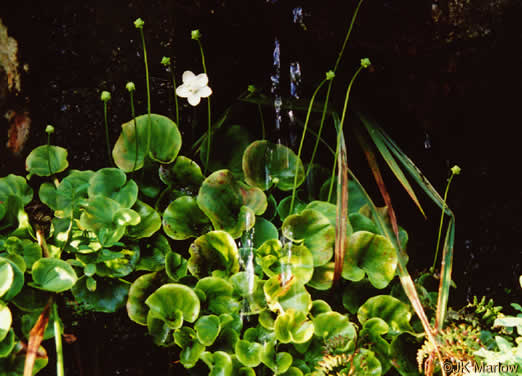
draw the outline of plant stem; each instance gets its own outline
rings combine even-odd
[[[139,29],[142,42],[144,61],[146,77],[147,99],[147,108],[148,118],[147,137],[147,141],[145,154],[144,159],[148,156],[150,148],[151,138],[151,107],[150,90],[149,75],[147,55],[146,47],[143,29],[141,28]]]
[[[132,171],[135,171],[136,168],[139,149],[139,143],[138,130],[136,122],[135,111],[133,97],[133,91],[129,91],[130,96],[131,114],[133,120],[135,135],[135,158],[133,167]]]
[[[58,312],[56,303],[53,303],[53,309],[54,321],[53,323],[54,327],[55,347],[56,345],[57,363],[56,365],[57,369],[57,376],[65,376],[64,367],[63,351],[62,344],[62,334],[60,325],[59,320]]]
[[[111,152],[110,143],[109,133],[108,124],[108,118],[107,114],[108,110],[108,105],[106,101],[104,101],[104,118],[105,130],[106,142],[107,152],[109,164],[112,164]]]
[[[354,82],[357,77],[363,68],[364,67],[360,66],[352,77],[347,89],[343,110],[339,126],[337,130],[338,134],[337,138],[336,157],[334,164],[334,168],[332,170],[332,176],[331,178],[329,192],[327,201],[330,202],[330,200],[333,188],[333,184],[335,179],[335,170],[339,146],[343,129],[343,125],[345,120],[350,93]]]
[[[262,140],[265,140],[266,136],[264,120],[262,109],[260,104],[258,104],[258,110],[260,117],[261,124],[262,130]]]
[[[171,74],[173,86],[174,94],[175,105],[176,117],[176,123],[178,126],[179,128],[180,124],[179,107],[179,105],[176,93],[177,85],[176,87],[175,75],[174,70],[171,63],[169,61],[169,67]]]
[[[51,175],[53,174],[51,166],[50,155],[51,154],[50,151],[50,133],[48,133],[47,136],[47,160],[48,164],[49,172]]]
[[[433,264],[430,269],[430,272],[433,273],[435,269],[436,262],[438,257],[438,254],[440,243],[442,229],[444,216],[446,207],[446,202],[449,189],[452,180],[454,176],[453,172],[452,174],[448,180],[445,191],[443,200],[443,204],[440,222],[437,241],[435,254]]]
[[[204,174],[205,173],[206,174],[208,167],[211,148],[211,131],[212,133],[211,124],[211,112],[210,97],[207,98],[208,118],[207,143],[207,149]],[[204,53],[201,41],[198,38],[197,40],[200,50],[203,68],[205,75],[206,73],[208,77],[205,60]]]
[[[316,96],[320,89],[328,79],[324,79],[318,86],[314,92],[309,103],[308,109],[301,138],[299,147],[298,151],[297,160],[296,166],[294,174],[294,178],[290,208],[289,214],[292,214],[293,210],[297,185],[299,161],[301,155],[308,124],[311,112],[312,107]]]
[[[317,139],[316,140],[309,165],[305,176],[308,176],[316,154],[323,126],[328,105],[329,99],[330,94],[333,83],[333,78],[328,85],[325,103],[324,103],[322,115]],[[353,28],[356,19],[360,8],[362,4],[363,0],[359,0],[359,2],[355,10],[353,15],[344,41],[333,69],[333,73],[335,73],[339,65],[343,55]]]

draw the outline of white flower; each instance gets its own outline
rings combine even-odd
[[[176,94],[180,97],[187,98],[190,105],[195,106],[200,103],[201,98],[206,98],[212,94],[212,90],[208,86],[208,78],[206,74],[202,73],[196,76],[193,72],[189,71],[185,71],[182,76],[183,84],[176,88]]]

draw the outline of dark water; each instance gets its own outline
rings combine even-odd
[[[137,85],[137,113],[146,111],[145,83],[139,36],[132,23],[138,17],[144,18],[152,87],[152,111],[173,116],[174,106],[169,75],[159,63],[164,54],[174,59],[178,80],[184,70],[202,71],[197,43],[190,40],[190,30],[198,28],[202,31],[215,115],[225,108],[251,83],[270,94],[275,39],[280,45],[280,94],[283,98],[298,95],[309,98],[327,70],[332,68],[349,23],[355,1],[333,1],[327,4],[304,1],[181,1],[71,2],[59,3],[21,1],[2,2],[0,16],[20,45],[20,60],[31,68],[22,81],[23,93],[2,105],[2,114],[7,108],[28,109],[33,120],[32,132],[26,150],[45,142],[44,131],[46,123],[55,125],[54,143],[68,147],[70,167],[96,169],[105,166],[103,123],[103,109],[99,96],[102,89],[112,91],[110,106],[111,141],[116,141],[120,124],[131,118],[125,83],[131,79]],[[522,55],[513,47],[522,45],[522,34],[518,24],[522,11],[515,2],[506,2],[504,11],[491,17],[489,36],[446,43],[436,38],[443,30],[432,22],[430,1],[405,1],[400,5],[390,2],[369,2],[363,5],[334,86],[333,103],[341,108],[346,85],[362,57],[369,57],[374,64],[373,71],[362,74],[353,89],[353,97],[360,107],[375,117],[421,168],[439,191],[443,191],[450,167],[456,164],[462,167],[462,174],[454,179],[448,202],[457,217],[454,275],[458,287],[449,303],[460,307],[472,295],[488,295],[502,304],[521,300],[517,278],[521,274],[522,192],[518,184],[520,149],[518,137]],[[86,353],[82,367],[90,371],[89,359],[99,359],[99,370],[85,373],[95,375],[139,375],[156,371],[165,372],[168,360],[163,350],[147,347],[145,360],[132,355],[141,354],[144,343],[151,343],[143,329],[121,319],[96,315],[85,324],[69,329],[81,337],[78,345],[68,347],[68,359],[81,359]],[[425,199],[420,199],[430,218],[425,222],[390,174],[386,176],[399,221],[410,233],[410,267],[413,274],[431,266],[440,212]],[[23,173],[24,159],[12,157],[6,149],[3,130],[0,139],[0,176],[14,170]],[[192,137],[191,126],[206,126],[206,112],[185,108],[181,111],[186,123],[179,125],[187,141]],[[363,180],[372,183],[358,148],[350,143],[349,165]],[[297,93],[289,71],[298,61],[301,78]],[[271,108],[264,108],[267,127],[274,127],[275,117]],[[295,132],[286,128],[281,133],[289,144]],[[244,122],[249,112],[237,114],[236,123]],[[282,128],[289,122],[288,114],[282,113]],[[95,356],[90,350],[100,345]]]

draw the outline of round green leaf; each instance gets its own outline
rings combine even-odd
[[[272,311],[283,312],[289,309],[293,309],[299,311],[307,312],[311,309],[312,301],[310,295],[302,284],[296,283],[296,279],[290,276],[289,279],[285,276],[281,274],[271,277],[263,286],[266,300],[269,307]]]
[[[296,311],[293,309],[289,309],[278,316],[275,322],[275,333],[278,340],[283,343],[303,343],[308,341],[314,334],[314,326],[312,321],[308,320],[305,312],[301,311]]]
[[[115,162],[117,166],[126,172],[134,171],[133,170],[136,159],[136,169],[143,168],[145,156],[149,126],[150,123],[150,138],[149,157],[158,162],[167,164],[173,162],[178,154],[181,147],[181,135],[176,124],[171,120],[164,116],[155,114],[147,115],[139,116],[132,120],[122,125],[122,131],[115,145],[112,153]],[[138,140],[138,150],[136,154],[136,137]]]
[[[390,326],[390,335],[397,335],[404,332],[413,332],[409,322],[411,318],[411,313],[408,306],[396,298],[389,295],[379,295],[370,298],[358,309],[357,316],[362,325],[368,320],[375,317],[381,318],[383,320]]]
[[[266,240],[273,239],[278,239],[279,236],[277,228],[269,221],[261,217],[257,217],[255,222],[254,231],[254,248],[259,248]]]
[[[360,281],[367,274],[369,280],[373,286],[380,289],[385,288],[394,277],[397,264],[397,255],[394,246],[388,239],[383,236],[364,231],[358,231],[347,238],[346,245],[346,251],[344,259],[342,274],[343,278],[353,281]]]
[[[15,346],[15,334],[12,328],[8,333],[6,337],[1,341],[0,342],[0,358],[4,358],[8,356],[14,348]]]
[[[9,174],[8,176],[0,178],[0,202],[7,206],[7,202],[9,196],[12,196],[20,198],[23,207],[24,206],[30,203],[33,197],[33,192],[31,188],[27,183],[26,178],[12,174]],[[0,212],[0,220],[3,217]],[[6,206],[3,206],[5,211],[7,209]]]
[[[112,313],[124,306],[129,290],[129,285],[116,279],[110,279],[98,278],[95,291],[90,291],[87,286],[87,278],[82,276],[72,288],[73,296],[77,302],[85,306],[86,309],[101,312]]]
[[[11,302],[19,309],[25,312],[41,312],[47,303],[48,302],[50,293],[24,285],[22,291]]]
[[[55,292],[62,292],[71,289],[77,281],[77,277],[73,268],[66,262],[62,260],[53,258],[42,258],[33,264],[32,275],[34,281],[37,287],[43,290]]]
[[[163,215],[163,228],[166,234],[173,239],[178,240],[182,240],[203,235],[211,230],[211,226],[209,218],[202,212],[197,203],[195,198],[188,196],[184,196],[178,198],[169,204]]]
[[[170,327],[168,323],[161,319],[155,316],[152,311],[149,311],[147,317],[147,326],[149,334],[153,337],[153,342],[158,346],[168,347],[174,345],[174,330]]]
[[[193,289],[187,286],[179,284],[165,284],[159,288],[144,301],[150,308],[150,314],[166,323],[172,329],[177,329],[186,321],[192,323],[198,318],[200,310],[200,301]]]
[[[218,316],[214,315],[207,315],[199,318],[194,326],[198,340],[205,346],[211,346],[216,339],[221,329],[220,320]]]
[[[129,290],[127,304],[126,302],[126,307],[129,318],[133,321],[141,325],[147,325],[147,314],[149,310],[148,306],[145,304],[145,300],[161,285],[161,279],[159,273],[148,273],[137,278],[132,284]]]
[[[204,177],[198,164],[192,160],[184,156],[178,156],[174,164],[168,165],[161,165],[159,171],[159,176],[162,182],[174,188],[174,189],[184,191],[193,193],[197,193],[199,187],[203,181]]]
[[[320,313],[313,320],[315,331],[315,335],[325,340],[329,340],[338,337],[344,337],[346,345],[345,347],[348,348],[349,344],[356,336],[356,331],[355,326],[351,323],[347,317],[335,311]]]
[[[291,215],[284,220],[282,227],[283,234],[286,238],[295,242],[304,242],[304,244],[312,253],[315,267],[323,265],[329,262],[333,255],[333,251],[335,239],[335,227],[330,222],[328,218],[316,210],[311,209],[307,209],[299,214]]]
[[[8,334],[11,327],[12,319],[11,312],[7,305],[3,304],[5,303],[0,303],[0,341],[2,341]]]
[[[138,191],[138,185],[132,180],[127,181],[126,173],[121,170],[116,168],[103,168],[93,174],[89,181],[88,193],[89,197],[94,197],[97,195],[101,195],[112,199],[119,203],[122,207],[129,208],[133,206],[137,199]]]
[[[50,183],[45,183],[40,186],[39,193],[40,200],[54,210],[56,217],[61,218],[76,216],[80,213],[78,211],[82,200],[88,197],[89,180],[95,172],[89,170],[85,171],[71,170],[68,176],[63,179],[57,187]]]
[[[283,191],[290,191],[294,186],[295,173],[297,168],[297,178],[296,187],[300,186],[305,179],[304,168],[300,159],[296,156],[292,150],[285,146],[280,144],[274,144],[266,140],[252,142],[248,147],[243,154],[242,166],[246,182],[263,190],[267,190],[273,185]]]
[[[158,271],[164,269],[166,262],[166,258],[169,253],[171,253],[171,248],[168,241],[165,236],[159,234],[151,239],[147,237],[140,242],[140,258],[136,266],[136,270]]]
[[[168,277],[174,281],[178,281],[179,280],[187,275],[188,261],[179,254],[175,252],[168,252],[165,258],[165,266],[166,272]]]
[[[205,179],[200,189],[197,199],[197,203],[202,211],[207,215],[216,230],[224,230],[230,233],[233,238],[238,238],[244,231],[252,228],[255,223],[255,215],[261,215],[267,209],[267,200],[265,194],[258,188],[251,187],[240,181],[235,179],[231,171],[227,170],[220,170],[215,172]]]
[[[14,281],[14,272],[13,268],[9,262],[5,261],[1,262],[0,260],[0,297],[2,297],[11,287]]]
[[[233,364],[232,359],[228,353],[221,351],[217,351],[213,353],[207,352],[203,352],[200,358],[206,363],[210,370],[208,376],[233,376]]]
[[[196,239],[190,246],[189,251],[191,256],[188,262],[188,268],[191,274],[199,278],[211,275],[214,270],[223,270],[226,275],[231,275],[239,271],[239,258],[237,246],[231,235],[223,231],[212,231]]]
[[[251,367],[257,367],[261,362],[261,356],[263,349],[262,345],[258,343],[254,342],[250,342],[246,340],[240,340],[236,342],[235,349],[235,353],[239,362],[246,366]]]
[[[335,268],[334,262],[330,262],[326,264],[315,268],[314,267],[313,275],[311,279],[307,285],[314,288],[314,289],[324,291],[329,289],[332,287],[334,271],[334,266]]]
[[[263,347],[263,351],[261,357],[262,362],[268,367],[277,375],[286,372],[290,367],[292,363],[293,359],[292,355],[286,352],[276,352],[274,342],[266,342]]]
[[[32,150],[26,160],[26,169],[29,173],[40,176],[49,176],[63,171],[68,167],[67,154],[67,150],[59,146],[43,145]]]
[[[123,277],[128,275],[133,271],[134,271],[140,255],[139,248],[136,246],[125,248],[116,251],[103,250],[101,254],[99,252],[97,261],[99,261],[96,265],[96,274],[99,276],[117,278]]]

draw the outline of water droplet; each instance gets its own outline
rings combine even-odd
[[[431,149],[431,140],[429,135],[426,131],[425,135],[424,146],[424,148],[427,150]]]

